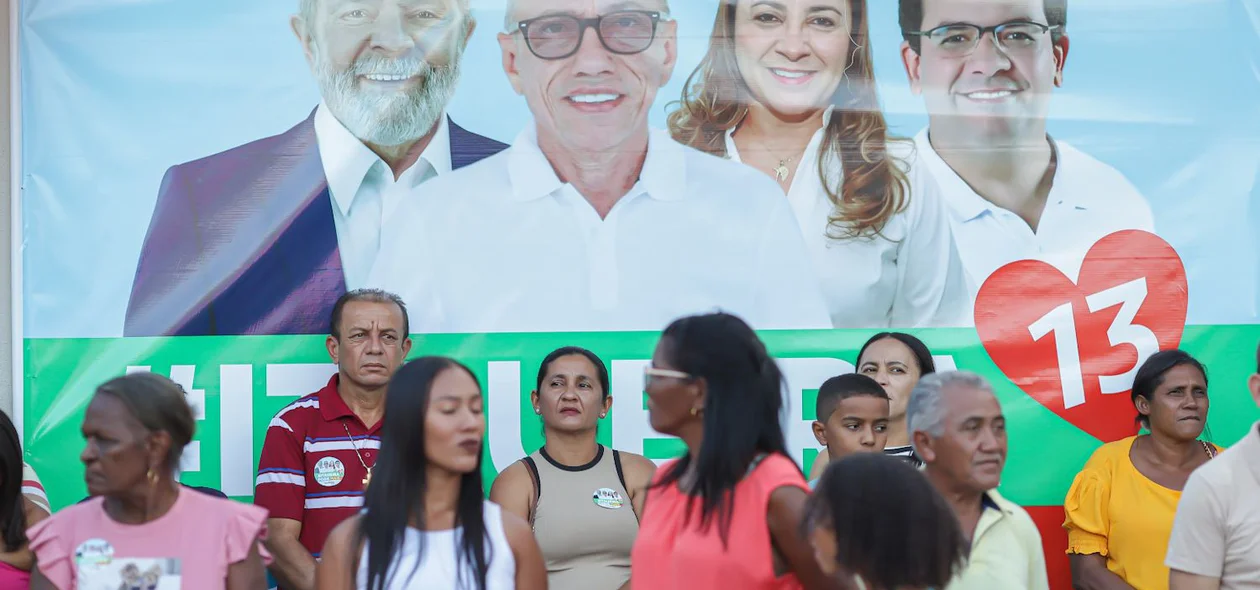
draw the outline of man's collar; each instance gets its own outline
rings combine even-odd
[[[638,181],[626,196],[636,191],[646,191],[651,198],[662,201],[681,200],[684,196],[686,181],[686,148],[669,137],[667,133],[657,130],[650,130],[646,157]],[[518,135],[509,150],[508,168],[513,200],[524,202],[540,199],[552,194],[565,185],[556,174],[551,163],[538,145],[536,126],[531,124]]]
[[[376,165],[387,167],[386,163],[343,125],[331,112],[325,103],[321,103],[316,110],[313,122],[326,179],[333,198],[343,215],[348,215],[355,198],[368,172]],[[403,175],[400,180],[411,177],[413,181],[418,180],[414,175],[427,163],[439,175],[450,172],[452,168],[449,121],[443,113],[439,118],[437,129],[430,141],[417,160]]]
[[[320,413],[325,421],[330,422],[345,418],[352,418],[356,416],[342,398],[338,390],[339,382],[339,374],[334,374],[325,387],[318,392]]]
[[[929,127],[925,127],[915,137],[918,161],[922,164],[926,164],[955,218],[965,222],[975,219],[987,211],[995,211],[998,207],[981,196],[943,159],[931,144]],[[1047,135],[1047,139],[1051,145],[1055,166],[1053,182],[1057,184],[1064,176],[1064,153],[1059,143]],[[1071,199],[1072,204],[1080,208],[1086,208],[1087,200],[1078,198],[1069,191],[1054,191],[1052,183],[1051,197]]]

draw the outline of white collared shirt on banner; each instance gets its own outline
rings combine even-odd
[[[928,130],[924,129],[915,138],[920,163],[926,166],[939,185],[949,209],[954,236],[972,287],[976,292],[990,274],[1008,263],[1029,259],[1043,261],[1057,268],[1072,280],[1076,279],[1085,256],[1094,243],[1109,234],[1130,229],[1154,232],[1153,214],[1147,201],[1120,172],[1063,142],[1052,140],[1057,153],[1057,169],[1036,232],[1021,217],[986,200],[978,194],[942,159],[929,143]]]
[[[321,103],[314,116],[314,126],[324,171],[333,203],[334,222],[347,288],[351,290],[364,286],[379,250],[384,223],[403,200],[415,198],[421,184],[452,169],[448,121],[444,114],[440,116],[437,131],[416,162],[395,179],[389,166],[333,116],[327,107]]]
[[[835,328],[878,328],[951,327],[972,325],[969,291],[964,271],[950,234],[948,218],[934,180],[914,166],[903,167],[909,179],[908,205],[893,216],[877,236],[842,239],[829,238],[829,218],[834,208],[818,172],[818,160],[823,134],[832,113],[827,111],[822,128],[814,134],[799,161],[787,197],[804,238],[823,292]],[[841,163],[829,154],[829,185],[838,190],[843,179]],[[890,144],[890,153],[909,164],[915,154],[908,143]],[[726,150],[732,160],[742,161],[730,133],[726,134]]]
[[[560,180],[539,147],[531,125],[506,151],[431,182],[420,199],[408,200],[391,220],[391,237],[382,248],[370,284],[400,294],[408,306],[413,332],[490,332],[660,330],[677,317],[720,309],[740,316],[757,329],[829,328],[828,314],[789,206],[770,179],[753,170],[678,144],[665,133],[653,130],[640,179],[603,219],[573,186]]]

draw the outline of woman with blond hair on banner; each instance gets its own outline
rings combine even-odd
[[[747,164],[775,178],[791,203],[825,292],[833,325],[838,328],[953,326],[971,324],[969,288],[934,181],[910,165],[914,147],[908,142],[890,140],[877,98],[871,58],[865,0],[720,0],[708,53],[687,82],[679,107],[668,116],[672,136],[684,144]]]

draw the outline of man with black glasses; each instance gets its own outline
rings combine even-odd
[[[1074,278],[1087,251],[1101,237],[1125,229],[1155,230],[1149,204],[1119,171],[1047,135],[1046,120],[1052,90],[1062,84],[1070,45],[1066,29],[1067,0],[900,0],[900,24],[903,36],[902,57],[914,93],[923,95],[931,123],[916,138],[921,165],[929,166],[951,211],[951,222],[959,251],[975,290],[997,268],[1015,260],[1038,259],[1053,265]]]
[[[398,239],[383,248],[371,281],[414,302],[411,319],[418,332],[473,332],[603,330],[657,330],[676,317],[719,307],[739,315],[758,328],[827,328],[831,324],[789,203],[773,181],[753,169],[682,146],[663,132],[649,129],[648,116],[659,88],[670,79],[677,55],[676,27],[664,0],[514,0],[508,9],[505,31],[499,35],[504,69],[515,92],[524,96],[535,119],[508,150],[456,174],[437,179],[422,198],[406,203],[393,217],[400,231],[386,231]]]

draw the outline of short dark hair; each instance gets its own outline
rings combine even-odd
[[[857,396],[870,396],[886,400],[890,399],[884,389],[873,379],[865,375],[853,373],[836,376],[826,380],[818,390],[816,405],[816,419],[821,422],[825,422],[835,410],[838,405],[842,400]]]
[[[128,374],[109,380],[97,388],[95,395],[108,395],[121,402],[144,428],[152,432],[165,432],[172,438],[172,444],[167,454],[164,467],[173,472],[177,468],[184,448],[190,443],[195,433],[195,421],[190,407],[185,397],[186,393],[180,385],[161,375],[149,372]]]
[[[943,587],[963,565],[969,545],[949,504],[921,472],[902,459],[878,453],[858,453],[832,462],[820,478],[816,489],[807,502],[802,528],[807,532],[818,525],[835,532],[838,565],[852,574],[859,575],[870,588]]]
[[[406,305],[398,295],[379,289],[371,289],[365,288],[350,291],[339,297],[335,304],[331,315],[329,333],[336,339],[340,339],[340,325],[345,305],[351,302],[392,303],[398,307],[403,317],[403,332],[402,337],[406,338],[409,334],[409,320]]]
[[[1136,406],[1136,400],[1140,397],[1144,398],[1149,402],[1153,400],[1155,390],[1163,383],[1166,373],[1177,366],[1188,365],[1197,368],[1203,376],[1205,387],[1208,382],[1207,370],[1202,363],[1189,354],[1179,349],[1174,349],[1157,352],[1145,361],[1138,370],[1135,376],[1131,392],[1131,400]],[[1144,427],[1149,428],[1149,417],[1139,414],[1136,420]]]
[[[915,33],[921,32],[923,24],[924,12],[923,5],[926,0],[899,0],[899,21],[903,38],[917,54],[921,50],[921,37]],[[1043,0],[1047,22],[1051,27],[1056,27],[1051,34],[1052,41],[1057,43],[1066,32],[1067,20],[1067,8],[1068,0]]]
[[[862,357],[867,349],[875,343],[885,339],[897,340],[909,348],[917,363],[920,373],[920,377],[934,373],[936,369],[931,351],[920,339],[910,334],[899,332],[882,332],[874,335],[862,346],[856,358],[859,370]]]
[[[605,364],[596,354],[587,349],[575,346],[566,346],[557,349],[548,354],[543,360],[538,371],[535,391],[541,391],[543,382],[553,362],[562,357],[577,355],[585,357],[595,367],[597,379],[601,387],[602,393],[601,398],[606,400],[610,393],[610,384],[609,373]]]

